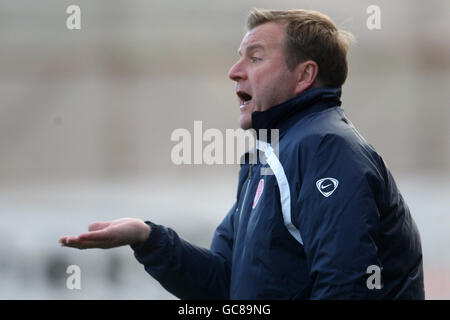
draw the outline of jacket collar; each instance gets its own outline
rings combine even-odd
[[[284,129],[289,126],[286,125],[293,116],[297,114],[301,118],[310,113],[323,110],[327,108],[341,105],[341,87],[330,88],[326,87],[317,87],[308,89],[295,97],[272,107],[264,111],[256,111],[252,113],[252,127],[257,133],[261,129],[279,129],[281,134]],[[295,118],[298,120],[297,115]]]

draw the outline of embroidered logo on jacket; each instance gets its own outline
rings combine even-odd
[[[261,179],[259,182],[255,196],[253,202],[252,208],[253,210],[256,206],[260,198],[264,188],[264,179]]]
[[[331,178],[321,178],[323,179],[319,179],[316,183],[317,188],[322,195],[326,197],[328,197],[337,189],[339,182],[337,179]]]

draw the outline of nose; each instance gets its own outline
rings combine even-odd
[[[234,81],[238,81],[246,78],[246,72],[242,62],[242,59],[240,59],[231,67],[228,73],[229,78]]]

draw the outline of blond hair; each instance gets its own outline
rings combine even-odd
[[[336,87],[343,85],[347,77],[348,69],[347,54],[349,46],[354,42],[354,36],[350,33],[342,30],[338,30],[333,21],[326,15],[316,11],[304,10],[303,9],[282,11],[274,10],[254,9],[250,13],[247,19],[247,29],[250,30],[258,26],[268,22],[282,23],[285,27],[286,32],[285,53],[287,66],[291,71],[297,64],[307,60],[313,60],[319,65],[318,80],[323,86]]]

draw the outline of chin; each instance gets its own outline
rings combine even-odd
[[[251,117],[249,120],[248,117],[244,117],[240,119],[240,128],[244,130],[247,130],[252,128],[252,124]]]
[[[241,122],[240,127],[241,129],[246,130],[247,130],[252,128],[251,124],[246,124],[248,123],[242,124]]]

